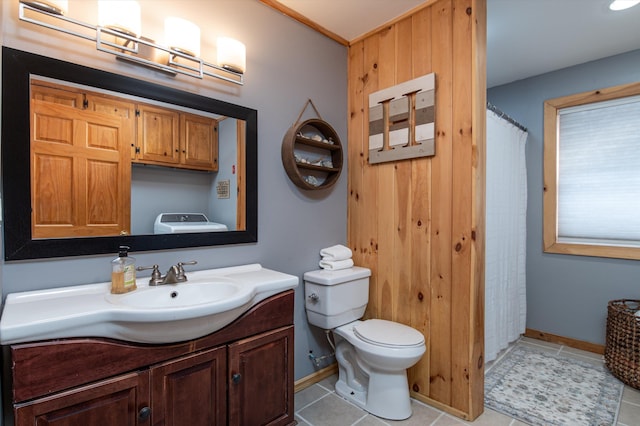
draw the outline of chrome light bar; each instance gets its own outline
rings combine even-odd
[[[96,26],[41,8],[20,2],[19,7],[19,19],[26,22],[95,42],[97,50],[115,55],[117,59],[123,60],[162,71],[171,75],[181,74],[201,79],[205,76],[216,78],[239,85],[244,85],[244,73],[207,62],[200,58],[174,49],[158,45],[151,40],[97,25]],[[65,28],[37,19],[38,14],[69,23],[75,30]],[[89,30],[86,35],[79,32],[83,27]],[[165,58],[161,61],[155,60],[157,58]]]

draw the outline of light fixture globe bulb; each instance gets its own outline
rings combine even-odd
[[[134,0],[99,0],[98,5],[99,25],[134,37],[139,37],[141,34],[141,12],[139,3]]]
[[[627,9],[632,7],[640,3],[640,0],[615,0],[613,1],[612,1],[609,7],[611,11],[618,11]]]
[[[181,53],[196,57],[200,57],[200,28],[195,24],[185,19],[174,17],[169,17],[165,19],[165,42],[168,47]]]
[[[244,44],[234,39],[227,37],[219,37],[217,40],[217,62],[218,66],[239,74],[243,74],[246,70],[246,48]]]

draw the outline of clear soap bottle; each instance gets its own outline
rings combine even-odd
[[[119,246],[119,256],[112,261],[112,274],[111,293],[116,294],[126,293],[137,289],[136,282],[135,258],[128,256],[128,250],[131,249],[127,246]]]

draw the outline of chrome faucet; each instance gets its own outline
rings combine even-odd
[[[188,281],[183,265],[193,265],[197,264],[197,261],[190,261],[188,262],[178,262],[177,264],[170,267],[164,277],[161,274],[159,270],[159,265],[155,264],[151,266],[139,267],[136,269],[139,271],[152,269],[151,277],[148,285],[153,286],[169,284],[175,284]]]

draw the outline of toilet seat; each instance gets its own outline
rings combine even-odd
[[[363,321],[353,326],[353,331],[356,337],[364,341],[373,345],[391,348],[416,347],[422,346],[425,342],[424,337],[420,332],[408,326],[398,323],[390,321],[378,319],[372,319]]]

